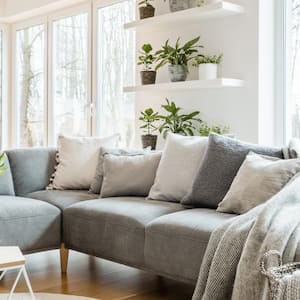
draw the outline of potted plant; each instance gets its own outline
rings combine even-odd
[[[216,133],[222,135],[227,135],[229,132],[229,127],[222,127],[215,125],[211,127],[210,128],[206,122],[202,122],[200,125],[199,130],[199,134],[202,136],[209,136],[210,133]]]
[[[151,147],[151,151],[156,149],[157,139],[157,135],[153,135],[153,134],[157,129],[157,127],[153,124],[157,121],[161,119],[160,118],[157,112],[154,112],[152,108],[147,108],[149,109],[145,109],[145,111],[141,112],[141,116],[140,116],[139,120],[146,124],[143,125],[139,127],[144,130],[146,134],[141,136],[143,149],[144,148]]]
[[[187,114],[181,114],[180,112],[183,108],[177,107],[175,103],[166,99],[167,104],[161,106],[167,113],[167,115],[160,115],[159,117],[163,123],[158,127],[159,131],[163,136],[164,140],[169,132],[175,133],[187,136],[193,136],[196,129],[195,122],[202,123],[202,120],[198,117],[201,113],[199,111],[195,111],[191,113]]]
[[[141,76],[141,81],[143,85],[150,84],[154,84],[156,80],[156,67],[154,71],[153,66],[155,59],[156,61],[156,56],[152,52],[153,49],[151,44],[145,44],[142,46],[142,50],[138,53],[140,53],[140,56],[138,58],[138,65],[143,65],[144,69],[140,72]]]
[[[176,42],[174,47],[169,45],[169,40],[167,40],[161,50],[156,52],[158,64],[157,69],[167,64],[168,64],[170,80],[173,82],[181,81],[185,81],[187,77],[188,71],[188,62],[193,59],[198,55],[198,48],[204,47],[196,44],[200,41],[200,37],[196,38],[191,40],[187,42],[182,46],[179,45],[180,38],[178,38]]]
[[[7,171],[7,168],[5,164],[5,153],[2,153],[0,156],[0,175],[1,175]]]
[[[221,62],[223,58],[223,54],[219,54],[221,55],[216,55],[212,56],[208,55],[198,55],[195,59],[193,63],[193,66],[198,66],[199,78],[199,80],[205,80],[216,79],[218,76],[218,66]]]
[[[143,0],[139,2],[139,5],[140,19],[144,19],[146,18],[153,17],[155,13],[155,8],[149,2],[153,0]]]

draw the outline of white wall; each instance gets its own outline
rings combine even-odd
[[[171,99],[188,112],[192,110],[200,110],[202,118],[212,124],[228,125],[232,132],[236,134],[238,138],[251,142],[273,143],[273,134],[261,134],[264,127],[264,121],[269,122],[268,131],[273,131],[273,121],[270,113],[267,120],[263,119],[263,111],[267,111],[272,102],[272,94],[265,102],[262,97],[267,94],[260,90],[259,79],[259,61],[265,59],[259,55],[269,55],[260,51],[259,38],[259,16],[263,16],[263,11],[259,15],[259,0],[244,1],[231,1],[244,5],[247,12],[243,15],[200,22],[197,24],[186,27],[180,27],[164,28],[157,32],[147,33],[139,30],[137,38],[138,47],[147,42],[151,42],[155,48],[159,48],[168,37],[173,43],[178,36],[184,41],[201,35],[201,42],[205,47],[204,52],[213,54],[224,53],[224,60],[222,66],[222,73],[223,77],[239,78],[245,80],[245,88],[230,88],[214,90],[202,90],[171,93],[137,94],[137,118],[139,112],[147,107],[153,107],[158,110],[166,97]],[[158,82],[168,81],[167,67],[158,71]],[[157,14],[166,12],[169,8],[161,1],[156,1],[155,6],[159,7]],[[189,79],[197,79],[195,68],[191,68]],[[265,80],[269,73],[265,70],[262,74]],[[137,135],[137,145],[140,137]],[[265,64],[263,68],[269,68]],[[268,61],[270,64],[271,57]],[[139,84],[139,76],[137,78]]]
[[[0,18],[5,16],[5,0],[0,0]]]

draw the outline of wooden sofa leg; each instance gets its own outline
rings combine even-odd
[[[63,274],[67,273],[68,260],[69,254],[69,249],[66,248],[64,244],[65,243],[62,243],[60,249],[60,257],[61,269],[61,273],[63,273]]]

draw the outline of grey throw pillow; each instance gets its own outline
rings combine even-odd
[[[300,171],[300,159],[280,159],[272,157],[260,155],[250,152],[246,158],[233,181],[229,190],[223,200],[219,204],[217,211],[221,212],[230,213],[242,214],[259,205],[265,202],[281,190],[289,181],[295,175]]]
[[[281,158],[283,158],[283,154],[281,149],[261,146],[260,145],[245,143],[238,140],[215,134],[211,134],[209,137],[208,148],[202,164],[197,174],[193,183],[192,189],[184,198],[181,203],[185,205],[189,205],[201,207],[216,208],[223,199],[231,186],[233,180],[246,157],[249,152],[252,151],[256,153]]]
[[[103,181],[100,196],[102,198],[108,197],[129,196],[147,196],[154,182],[157,170],[161,157],[161,153],[156,152],[143,155],[129,156],[124,156],[108,154],[104,156],[103,168],[104,172]]]
[[[4,164],[7,170],[1,175],[0,176],[0,195],[8,195],[13,196],[15,195],[14,186],[11,169],[10,166],[9,161],[6,154],[4,156]]]
[[[103,178],[103,169],[104,155],[109,154],[117,155],[122,156],[129,156],[142,155],[146,153],[146,152],[150,152],[150,146],[149,149],[129,149],[113,148],[101,147],[100,149],[98,161],[94,178],[93,179],[90,187],[89,192],[95,194],[100,194]]]

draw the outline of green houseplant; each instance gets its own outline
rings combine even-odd
[[[5,153],[2,153],[0,156],[0,175],[1,175],[7,171],[7,168],[5,164]]]
[[[157,135],[153,135],[153,134],[158,128],[153,124],[156,122],[160,120],[160,118],[158,112],[153,112],[155,111],[151,108],[147,108],[142,112],[140,117],[139,120],[144,123],[144,124],[139,127],[144,130],[145,134],[141,136],[143,148],[151,147],[151,151],[156,149],[157,139]]]
[[[157,68],[159,68],[167,64],[168,64],[170,80],[173,82],[180,81],[185,81],[187,77],[188,71],[188,62],[194,59],[198,54],[198,49],[204,47],[197,44],[201,37],[197,37],[187,42],[182,46],[180,46],[180,38],[177,39],[175,46],[171,46],[168,39],[160,50],[156,52],[158,64]]]
[[[140,19],[144,19],[146,18],[153,17],[155,13],[155,8],[149,2],[154,0],[143,0],[141,1],[140,1],[138,5],[139,5]]]
[[[223,135],[229,133],[229,127],[222,127],[215,125],[214,125],[210,127],[208,125],[206,122],[202,122],[200,125],[199,130],[199,134],[202,136],[209,136],[210,133],[215,133]]]
[[[143,70],[140,72],[141,76],[141,81],[143,85],[148,84],[154,84],[156,80],[156,68],[154,67],[154,63],[156,59],[156,57],[154,53],[152,53],[153,49],[151,44],[144,44],[139,52],[138,63],[138,65],[143,65]]]
[[[212,55],[214,56],[206,55],[200,55],[195,58],[193,64],[193,66],[198,66],[199,78],[199,80],[203,80],[216,79],[218,75],[218,66],[222,61],[223,57],[223,53],[219,55]]]
[[[187,114],[180,114],[182,108],[178,107],[175,103],[166,99],[167,104],[161,107],[168,113],[165,115],[160,115],[159,117],[163,123],[159,127],[159,131],[163,136],[164,140],[169,132],[175,133],[187,136],[193,136],[196,129],[195,123],[202,123],[202,121],[199,117],[200,113],[199,111],[195,111],[191,113]]]

